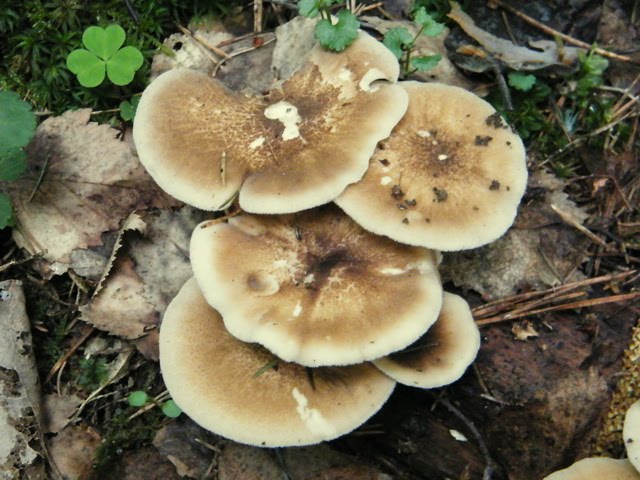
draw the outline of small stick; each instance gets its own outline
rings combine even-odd
[[[243,211],[239,209],[239,210],[215,219],[213,219],[200,226],[200,228],[207,228],[213,225],[221,223],[233,217],[234,217],[242,212]]]
[[[571,226],[575,228],[604,249],[607,250],[611,247],[603,240],[581,224],[577,221],[570,215],[559,208],[555,204],[550,204],[551,209],[566,223]]]
[[[44,252],[38,252],[20,260],[12,260],[7,263],[0,265],[0,273],[16,265],[26,263],[34,259],[42,256]]]
[[[517,9],[507,4],[501,0],[489,0],[489,3],[497,5],[507,10],[531,25],[554,37],[558,37],[569,43],[589,50],[593,49],[591,45],[587,43],[560,32],[548,26],[529,16]],[[622,61],[636,64],[640,64],[640,60],[636,60],[630,57],[612,52],[597,47],[592,50],[603,56]]]
[[[266,41],[260,45],[256,46],[249,47],[235,51],[220,61],[215,67],[212,73],[212,77],[216,76],[218,71],[223,64],[228,60],[235,57],[263,47],[275,41],[275,37],[267,41]]]
[[[47,155],[44,162],[38,179],[27,201],[27,203],[30,203],[34,197],[44,177],[51,155]]]
[[[155,407],[159,406],[159,402],[169,398],[170,396],[168,390],[165,390],[152,399],[152,401],[137,410],[136,412],[129,416],[127,420],[129,421],[139,416]]]
[[[58,359],[51,369],[47,375],[45,379],[45,384],[49,382],[53,377],[56,373],[91,335],[95,331],[95,327],[91,327],[80,337],[62,357]]]
[[[485,467],[483,475],[483,480],[491,480],[496,469],[495,462],[492,458],[488,449],[479,431],[471,420],[470,420],[447,400],[443,398],[436,400],[445,407],[451,413],[464,423],[474,436],[482,454],[485,460]]]
[[[254,33],[258,33],[262,32],[263,14],[263,0],[254,0],[253,4],[254,22]]]
[[[574,282],[558,287],[551,288],[546,290],[522,293],[499,299],[489,302],[481,306],[471,309],[475,316],[482,316],[483,312],[491,307],[505,305],[505,308],[523,300],[527,300],[533,297],[550,294],[567,292],[579,288],[594,285],[600,283],[611,282],[623,280],[630,276],[637,274],[639,270],[631,270],[613,274],[609,274],[598,277],[591,278]]]
[[[190,30],[179,24],[178,27],[183,33],[191,38],[199,44],[212,52],[218,56],[226,59],[230,58],[229,54],[216,46],[212,45],[205,39],[201,35],[192,33]],[[213,63],[218,63],[218,59],[213,59]],[[210,59],[212,58],[210,55]]]
[[[629,300],[633,300],[640,297],[640,292],[632,292],[632,293],[616,295],[586,300],[553,306],[512,315],[508,317],[504,316],[498,316],[476,321],[477,326],[482,326],[512,320],[523,317],[547,312],[582,308],[601,305],[611,303],[621,302]]]

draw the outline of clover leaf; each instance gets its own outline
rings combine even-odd
[[[162,406],[162,411],[164,415],[170,418],[177,418],[182,412],[179,406],[172,400],[167,400]]]
[[[125,101],[121,102],[119,107],[120,109],[120,115],[122,119],[126,121],[130,121],[134,119],[137,108],[141,98],[140,96],[133,96],[130,101]]]
[[[76,75],[81,85],[89,88],[98,86],[104,81],[105,75],[116,85],[126,85],[132,81],[136,71],[142,66],[144,60],[141,52],[137,48],[129,46],[121,48],[127,36],[121,26],[113,24],[105,28],[94,26],[87,28],[81,38],[86,49],[73,50],[67,58],[67,68]]]
[[[355,15],[348,10],[341,10],[337,15],[337,21],[335,24],[331,21],[326,19],[320,20],[315,27],[315,37],[323,47],[333,51],[340,52],[353,43],[357,37],[360,24]]]

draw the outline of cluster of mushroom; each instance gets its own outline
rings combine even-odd
[[[195,227],[190,252],[194,278],[188,281],[166,310],[160,332],[160,363],[166,385],[177,404],[201,426],[239,442],[262,446],[306,445],[338,437],[358,427],[384,404],[397,382],[426,389],[455,382],[475,358],[480,344],[480,335],[465,300],[443,291],[437,268],[440,252],[480,246],[498,238],[512,224],[527,178],[523,144],[490,105],[465,90],[442,85],[398,81],[398,60],[380,43],[361,31],[356,42],[340,55],[315,47],[303,67],[260,97],[231,92],[214,79],[189,70],[173,70],[158,77],[143,94],[134,123],[134,138],[141,162],[161,187],[182,201],[206,210],[223,210],[236,200],[244,213],[225,222],[209,221]]]
[[[625,416],[622,434],[627,455],[626,459],[617,459],[602,457],[594,457],[582,459],[565,469],[550,474],[543,480],[600,480],[604,479],[619,480],[640,480],[640,401],[636,401],[627,411]]]

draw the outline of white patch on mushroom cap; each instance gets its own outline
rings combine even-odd
[[[319,434],[328,438],[332,438],[336,436],[334,427],[325,419],[319,410],[308,407],[308,400],[295,386],[292,390],[292,394],[297,404],[296,411],[305,425],[311,432]]]
[[[429,131],[423,130],[419,130],[416,132],[419,137],[423,138],[427,138],[431,136],[431,132]]]
[[[250,143],[249,147],[253,150],[257,149],[258,148],[264,144],[265,140],[265,138],[261,136],[261,137],[256,138],[255,140]]]
[[[292,313],[295,318],[299,317],[302,312],[302,306],[300,301],[298,301]]]
[[[338,78],[343,81],[349,81],[351,80],[353,76],[353,72],[344,66],[340,71],[338,75]]]
[[[283,124],[284,128],[282,135],[282,139],[285,141],[300,137],[298,123],[302,121],[297,109],[294,105],[286,101],[283,100],[267,107],[264,111],[265,117],[271,120],[278,120]]]
[[[447,159],[449,155],[441,154],[437,156],[439,161],[443,161]]]
[[[310,284],[314,281],[315,277],[316,276],[312,273],[310,274],[308,274],[304,277],[303,282],[305,284]]]
[[[365,73],[361,79],[359,83],[359,87],[362,91],[369,92],[374,92],[380,89],[378,85],[373,84],[374,81],[381,79],[386,78],[386,76],[383,72],[376,68],[372,68]]]
[[[392,267],[388,267],[390,268],[384,268],[380,269],[380,273],[383,275],[388,275],[393,276],[400,275],[404,273],[408,270]]]
[[[385,186],[386,185],[390,184],[392,182],[392,178],[389,176],[383,176],[380,181],[381,185]]]

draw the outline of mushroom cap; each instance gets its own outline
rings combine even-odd
[[[625,416],[623,428],[623,437],[628,459],[636,469],[640,471],[640,401],[636,401],[627,411]]]
[[[365,231],[336,207],[327,206],[304,213],[274,217],[238,216],[225,223],[203,223],[194,230],[191,242],[191,259],[193,271],[207,301],[221,314],[230,333],[243,341],[260,343],[282,359],[308,366],[353,364],[383,356],[405,347],[417,339],[434,323],[441,308],[442,289],[433,251],[400,244]]]
[[[195,280],[191,279],[183,287],[167,308],[160,330],[160,364],[165,383],[173,399],[187,415],[204,428],[241,443],[259,446],[276,447],[313,444],[338,437],[355,429],[381,408],[394,389],[395,382],[384,375],[369,363],[346,367],[310,369],[294,364],[280,362],[275,368],[265,368],[275,357],[259,345],[243,343],[231,336],[226,330],[219,314],[206,303]]]
[[[380,359],[374,361],[375,366],[399,383],[409,386],[424,388],[435,388],[450,384],[459,379],[474,360],[480,347],[480,333],[466,301],[462,297],[444,291],[442,309],[436,322],[423,336],[407,348]]]
[[[362,178],[378,141],[387,137],[405,112],[408,102],[406,92],[395,83],[399,72],[398,62],[389,50],[370,36],[361,32],[356,41],[344,52],[337,55],[318,46],[313,49],[306,64],[291,77],[264,96],[252,96],[230,91],[218,81],[195,71],[179,69],[162,74],[144,91],[137,110],[133,133],[140,160],[160,187],[178,199],[205,210],[221,210],[239,193],[240,206],[246,211],[257,213],[291,213],[326,203],[338,196],[347,185]]]
[[[527,174],[524,148],[521,139],[507,127],[491,105],[470,92],[457,87],[431,83],[405,82],[399,84],[408,92],[410,103],[406,114],[387,140],[382,142],[371,159],[369,169],[361,181],[348,187],[335,202],[362,226],[373,233],[385,235],[399,242],[446,251],[474,248],[495,240],[505,232],[513,222],[520,201],[526,188]]]
[[[576,462],[568,468],[557,471],[545,477],[543,480],[640,480],[640,475],[634,468],[630,462],[626,459],[619,460],[610,458],[598,457],[586,458]]]

